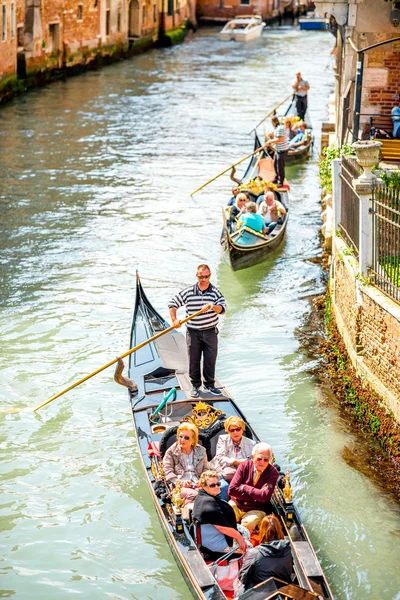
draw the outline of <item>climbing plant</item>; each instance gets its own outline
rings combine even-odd
[[[328,193],[332,192],[332,180],[331,163],[333,159],[338,158],[344,155],[354,155],[355,152],[351,145],[345,145],[338,147],[331,145],[331,146],[322,150],[319,159],[319,178],[321,187],[325,188]]]

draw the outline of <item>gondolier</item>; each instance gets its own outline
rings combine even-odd
[[[187,344],[189,360],[189,375],[193,388],[190,396],[196,398],[200,396],[200,388],[202,384],[201,371],[201,359],[203,355],[203,379],[205,391],[215,395],[220,395],[220,390],[215,387],[215,369],[218,347],[218,315],[224,313],[226,309],[226,302],[220,291],[210,283],[211,272],[207,264],[200,264],[197,269],[197,283],[184,289],[174,296],[168,305],[172,322],[175,327],[180,327],[181,323],[176,316],[177,310],[185,305],[188,316],[202,309],[203,314],[192,319],[187,327]]]
[[[308,81],[304,80],[300,72],[298,72],[292,86],[295,94],[296,100],[296,107],[298,115],[302,121],[304,120],[306,115],[308,100],[308,91],[310,87]]]

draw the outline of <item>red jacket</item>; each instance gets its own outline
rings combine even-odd
[[[279,474],[278,470],[274,466],[270,464],[262,473],[256,484],[253,484],[255,468],[252,460],[248,460],[240,464],[230,484],[228,494],[234,500],[239,509],[244,511],[257,510],[264,511],[272,496]]]

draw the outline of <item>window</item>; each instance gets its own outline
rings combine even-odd
[[[57,24],[50,24],[49,27],[49,49],[51,53],[57,52],[59,49],[59,41],[60,37],[59,34],[60,30],[60,26],[59,23],[55,23]]]
[[[249,5],[251,4],[251,0],[240,0],[240,5]]]
[[[3,4],[2,7],[2,41],[5,42],[7,38],[7,32],[6,13],[6,5]]]
[[[78,5],[77,15],[77,19],[81,21],[82,19],[83,21],[83,5],[81,4]]]
[[[147,7],[143,6],[142,11],[142,26],[144,26],[146,21],[146,8]]]
[[[118,32],[121,32],[121,9],[122,8],[118,7],[117,18],[117,28]]]
[[[174,6],[174,0],[168,0],[168,13],[167,11],[168,16],[171,16],[173,14]]]
[[[155,3],[153,6],[153,21],[156,22],[157,20],[157,6]]]
[[[17,26],[17,43],[18,47],[23,47],[24,45],[24,28],[23,26],[19,26],[18,28]]]
[[[11,28],[10,33],[11,39],[14,39],[15,35],[15,4],[13,3],[11,3],[11,22],[10,26]]]
[[[111,0],[106,0],[106,20],[105,22],[106,36],[109,36],[110,34],[110,30],[111,10]]]

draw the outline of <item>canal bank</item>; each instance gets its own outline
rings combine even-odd
[[[325,282],[318,262],[320,217],[318,167],[315,161],[288,168],[293,197],[286,243],[261,265],[233,274],[220,254],[221,209],[230,193],[229,177],[221,179],[190,201],[189,192],[253,149],[252,128],[282,97],[300,64],[310,83],[310,114],[316,131],[326,115],[326,101],[332,87],[329,36],[318,32],[307,45],[308,36],[292,30],[269,32],[266,39],[247,46],[220,42],[215,29],[202,29],[189,43],[168,50],[150,51],[127,61],[37,90],[4,106],[0,114],[8,152],[0,154],[2,264],[0,393],[3,406],[33,406],[128,349],[136,267],[156,308],[167,319],[167,303],[176,291],[193,282],[196,266],[205,261],[211,265],[212,279],[227,298],[228,310],[221,326],[218,374],[261,437],[271,443],[280,464],[291,468],[294,497],[338,600],[394,600],[400,588],[397,553],[400,512],[394,501],[342,458],[345,447],[352,453],[358,441],[323,395],[309,371],[315,362],[301,353],[296,333],[309,311],[309,298],[323,293]],[[189,600],[190,595],[171,556],[144,484],[124,391],[113,382],[112,373],[104,372],[36,414],[8,415],[0,424],[2,444],[2,588],[5,597],[65,600],[78,593],[89,598],[109,596]],[[243,91],[243,82],[252,82],[251,104]]]

